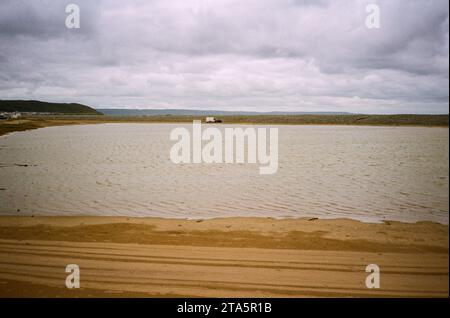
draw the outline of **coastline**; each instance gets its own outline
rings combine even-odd
[[[258,115],[256,116],[222,116],[224,124],[259,125],[330,125],[353,126],[379,126],[402,127],[412,127],[449,128],[449,115],[337,115],[302,115],[274,116]],[[201,120],[205,118],[198,116],[144,116],[140,117],[124,116],[114,116],[88,115],[82,116],[70,115],[59,116],[25,117],[22,119],[5,121],[0,121],[0,136],[17,131],[23,131],[55,126],[113,123],[190,123],[194,120]]]
[[[201,219],[187,219],[101,216],[14,216],[0,216],[0,297],[448,297],[449,225],[430,222],[404,223],[396,221],[384,221],[380,223],[368,223],[347,219],[244,217]],[[98,115],[97,119],[25,119],[0,123],[0,136],[13,132],[54,126],[111,123],[184,123],[190,121],[158,121],[146,118],[141,120],[125,119],[111,120]],[[65,286],[66,264],[78,264],[81,269],[81,289],[68,290]],[[365,285],[366,274],[365,269],[368,264],[379,264],[382,284],[380,289],[367,289]],[[315,123],[284,123],[288,125],[353,125],[338,123],[321,124]],[[417,125],[394,125],[358,123],[359,126],[390,126],[413,127]],[[449,128],[444,125],[418,125],[423,127]],[[282,124],[266,123],[224,122],[236,124]]]
[[[0,216],[0,269],[1,297],[21,296],[20,290],[26,289],[28,297],[69,297],[73,296],[132,297],[186,296],[191,297],[307,297],[311,296],[398,297],[448,297],[448,225],[429,222],[405,223],[388,221],[383,223],[366,223],[345,219],[282,219],[245,217],[197,220],[122,217]],[[65,289],[65,264],[79,264],[81,269],[81,288],[76,290]],[[378,290],[365,288],[365,267],[372,263],[380,265],[382,286]]]

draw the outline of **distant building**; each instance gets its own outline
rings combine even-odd
[[[17,119],[22,117],[21,113],[17,112],[15,112],[11,114],[10,119]]]
[[[209,123],[218,123],[222,122],[221,120],[215,117],[206,117],[206,121],[204,122]]]
[[[3,112],[1,113],[0,114],[0,119],[16,119],[21,118],[21,113],[17,112]]]

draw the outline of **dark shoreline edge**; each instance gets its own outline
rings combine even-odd
[[[287,116],[281,115],[257,115],[255,116],[221,116],[222,124],[261,125],[331,125],[354,126],[378,126],[401,127],[449,127],[449,115],[291,115]],[[194,120],[199,120],[204,121],[205,117],[197,116],[141,116],[137,117],[125,116],[74,115],[42,116],[25,117],[17,120],[0,120],[0,136],[13,132],[29,130],[46,127],[68,125],[100,124],[101,123],[190,123]]]

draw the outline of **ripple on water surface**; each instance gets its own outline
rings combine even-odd
[[[169,139],[170,130],[180,125],[164,124],[105,124],[55,127],[15,133],[0,138],[0,214],[118,215],[187,218],[203,218],[235,216],[351,218],[367,221],[396,220],[411,222],[425,219],[448,224],[448,128],[333,126],[279,126],[279,169],[275,175],[259,175],[259,164],[189,164],[175,165],[170,161],[169,152],[173,143]]]

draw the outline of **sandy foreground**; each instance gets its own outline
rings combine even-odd
[[[82,217],[2,216],[0,220],[0,297],[242,297],[401,297],[408,296],[431,297],[448,297],[449,283],[448,272],[448,226],[429,222],[410,224],[395,222],[372,224],[349,220],[290,219],[280,220],[269,218],[229,218],[206,220],[190,220],[114,217]],[[67,274],[65,270],[67,264],[78,264],[81,270],[81,289],[68,289],[64,286]],[[365,268],[368,264],[377,264],[381,271],[381,289],[367,289]]]

